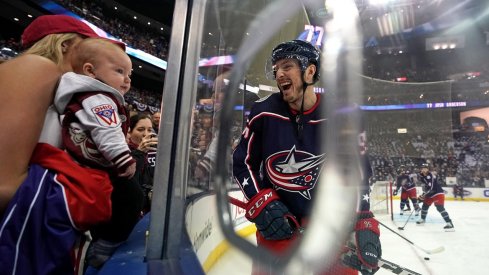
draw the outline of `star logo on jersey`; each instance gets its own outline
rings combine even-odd
[[[94,113],[96,118],[100,125],[105,126],[110,126],[112,125],[117,126],[118,124],[118,117],[113,106],[109,104],[103,104],[92,108],[92,112]]]
[[[249,185],[248,179],[250,178],[244,178],[242,183],[242,187],[244,187],[248,185]]]
[[[291,150],[278,152],[268,157],[265,163],[265,168],[270,179],[278,189],[282,189],[291,192],[297,192],[307,199],[311,199],[310,191],[315,187],[320,173],[322,169],[322,165],[325,159],[325,155],[324,154],[317,156],[313,155],[308,152],[296,150],[295,145]]]
[[[363,200],[367,202],[369,202],[370,198],[368,194],[364,194],[362,200]]]

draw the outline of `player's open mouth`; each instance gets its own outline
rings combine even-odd
[[[285,91],[291,88],[292,84],[290,81],[286,81],[288,82],[284,82],[280,83],[280,88],[281,86],[282,91]]]

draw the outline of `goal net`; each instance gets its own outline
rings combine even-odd
[[[390,214],[392,217],[392,195],[391,197],[392,191],[392,182],[388,181],[378,181],[371,185],[370,198],[370,209],[373,213],[377,215],[381,215],[385,214],[386,215]]]

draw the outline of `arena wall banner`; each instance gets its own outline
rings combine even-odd
[[[209,194],[199,197],[194,200],[187,206],[185,219],[187,231],[198,259],[202,266],[205,272],[208,272],[219,258],[229,247],[219,227],[219,223],[217,215],[216,202],[215,194],[209,193]],[[244,217],[244,210],[233,205],[230,205],[233,216],[234,227],[237,234],[244,237],[248,236],[256,231],[256,227]],[[237,199],[243,200],[243,195],[241,191],[233,191],[228,194]]]
[[[457,178],[455,177],[446,177],[445,180],[447,186],[451,186],[456,185],[457,181]]]

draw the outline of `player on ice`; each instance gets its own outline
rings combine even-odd
[[[305,227],[314,196],[316,184],[321,172],[325,156],[319,145],[322,140],[319,134],[327,121],[321,111],[320,101],[325,99],[321,95],[314,92],[314,83],[319,80],[320,56],[319,50],[309,43],[299,40],[295,40],[281,43],[273,49],[271,57],[274,78],[280,91],[256,102],[252,109],[239,143],[233,154],[233,176],[248,201],[246,217],[256,225],[258,230],[256,234],[258,246],[282,253],[296,237],[296,222]],[[323,274],[358,274],[358,269],[367,274],[373,274],[379,269],[378,263],[381,253],[378,224],[369,209],[368,190],[368,176],[371,171],[370,167],[366,167],[362,184],[364,193],[359,198],[368,198],[361,201],[358,214],[354,222],[357,247],[356,255],[340,258],[339,252],[337,262]],[[273,274],[273,266],[261,266],[253,264],[253,274]],[[368,165],[365,151],[362,151],[363,164]],[[254,208],[259,203],[259,209]]]
[[[444,229],[447,231],[454,231],[454,226],[450,218],[448,213],[445,209],[444,205],[445,199],[445,195],[442,187],[438,184],[437,180],[437,176],[430,172],[429,166],[426,162],[421,165],[421,170],[419,176],[420,180],[423,185],[423,194],[419,196],[419,200],[423,202],[421,213],[421,219],[416,222],[419,225],[426,223],[426,218],[428,211],[429,207],[434,204],[437,210],[442,216],[446,223]]]
[[[395,197],[398,193],[399,189],[401,189],[400,208],[400,215],[403,215],[403,210],[406,205],[408,210],[408,211],[412,211],[409,205],[409,198],[413,205],[416,212],[415,216],[418,216],[421,209],[419,206],[417,198],[416,186],[409,172],[404,165],[401,165],[399,169],[399,174],[396,180],[396,189],[392,192]]]

